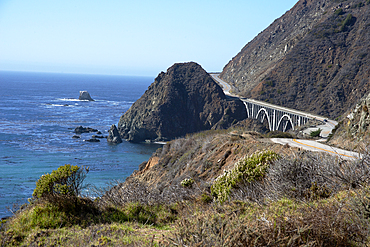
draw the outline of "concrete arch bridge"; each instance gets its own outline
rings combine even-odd
[[[270,131],[274,131],[279,130],[284,132],[290,129],[294,130],[299,126],[306,124],[310,119],[315,119],[323,122],[325,124],[320,126],[323,129],[322,136],[328,136],[331,131],[338,123],[333,120],[329,120],[324,117],[288,108],[279,106],[264,102],[256,100],[244,98],[237,95],[231,94],[232,86],[227,83],[219,78],[220,73],[211,73],[212,78],[223,87],[224,92],[228,97],[237,98],[243,101],[246,107],[247,115],[248,118],[259,119],[263,124],[264,120],[268,124]]]
[[[297,126],[305,125],[309,120],[314,118],[306,113],[278,106],[255,100],[242,98],[243,103],[245,104],[247,113],[247,117],[259,120],[262,123],[267,121],[270,131],[275,131],[277,130],[285,132],[290,129],[295,130]]]

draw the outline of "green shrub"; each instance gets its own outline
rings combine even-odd
[[[351,25],[353,21],[353,17],[352,14],[348,14],[345,19],[341,24],[340,29],[339,27],[340,32],[345,31],[346,27]]]
[[[264,177],[271,162],[279,158],[279,155],[272,151],[269,150],[254,154],[249,157],[242,159],[236,163],[233,169],[226,171],[221,175],[217,177],[214,183],[211,188],[212,195],[216,197],[219,202],[224,202],[229,198],[230,192],[232,188],[237,188],[239,183],[243,181],[252,182]]]
[[[212,197],[208,194],[207,193],[203,193],[201,196],[201,201],[206,204],[211,203],[213,201]]]
[[[318,128],[320,129],[318,129],[315,131],[311,131],[310,134],[311,137],[319,137],[321,133],[322,129]]]
[[[334,13],[334,15],[338,16],[343,14],[344,12],[342,8],[337,9]]]
[[[193,186],[191,185],[195,182],[194,181],[193,179],[187,179],[187,178],[183,180],[182,179],[181,184],[182,186],[187,188]]]
[[[70,197],[75,197],[79,196],[83,187],[83,182],[88,172],[88,168],[81,167],[74,165],[67,164],[63,166],[60,166],[57,170],[53,170],[51,174],[43,174],[40,178],[36,183],[36,187],[33,193],[33,198],[44,199],[51,201],[56,198],[61,196]]]

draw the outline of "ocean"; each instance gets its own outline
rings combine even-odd
[[[60,166],[66,164],[89,166],[90,170],[85,181],[89,184],[99,187],[104,187],[115,181],[122,181],[134,171],[142,162],[146,161],[159,146],[155,144],[137,144],[126,142],[116,145],[111,145],[104,139],[96,143],[84,142],[96,133],[82,134],[80,139],[72,139],[74,129],[80,125],[100,130],[104,136],[108,135],[108,130],[112,124],[117,124],[121,115],[140,97],[155,79],[151,77],[142,77],[68,74],[17,72],[0,71],[0,218],[12,215],[8,209],[14,204],[21,204],[26,202],[32,195],[36,182],[41,175],[51,172]],[[78,101],[79,91],[87,90],[95,101]]]

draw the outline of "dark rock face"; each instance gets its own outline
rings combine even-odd
[[[241,95],[284,106],[327,116],[334,119],[354,106],[359,98],[365,95],[370,85],[369,75],[370,67],[370,5],[358,0],[351,1],[315,0],[300,0],[293,8],[273,23],[242,49],[225,67],[220,77],[238,88]]]
[[[122,138],[135,142],[139,142],[147,140],[167,140],[182,136],[186,134],[216,128],[227,128],[233,123],[246,118],[246,112],[244,104],[239,100],[228,100],[224,94],[220,86],[214,82],[207,72],[202,69],[200,65],[190,61],[190,63],[175,64],[168,69],[166,73],[162,72],[158,76],[141,98],[135,102],[132,106],[120,119],[118,126],[118,130]]]
[[[86,91],[80,91],[80,93],[79,100],[83,100],[94,101],[91,97],[89,93]]]
[[[80,127],[76,127],[74,131],[77,134],[85,133],[98,132],[98,131],[99,130],[88,127],[78,126]]]
[[[84,140],[84,141],[89,142],[100,142],[100,140],[95,138],[91,138],[91,139]]]
[[[109,131],[109,135],[107,139],[108,142],[111,143],[115,144],[122,143],[122,140],[117,129],[115,125],[113,124],[110,129]]]

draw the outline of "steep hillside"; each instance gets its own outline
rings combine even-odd
[[[238,88],[241,95],[277,104],[334,118],[338,117],[355,104],[366,92],[369,85],[369,64],[370,58],[368,54],[370,42],[370,6],[367,0],[342,1],[338,0],[300,0],[293,8],[273,23],[242,49],[240,53],[227,64],[220,77]]]
[[[190,61],[190,63],[175,64],[168,69],[166,73],[162,72],[158,76],[141,98],[134,103],[131,107],[120,119],[118,125],[118,130],[122,138],[135,142],[139,142],[147,140],[166,140],[186,135],[186,134],[211,129],[228,128],[230,125],[246,118],[246,113],[244,104],[239,100],[231,100],[227,99],[221,88],[200,65]]]
[[[173,140],[169,142],[160,149],[157,150],[148,161],[140,165],[139,170],[135,172],[126,180],[126,184],[136,183],[138,181],[145,182],[148,186],[148,190],[158,190],[163,193],[167,193],[173,187],[179,186],[184,179],[193,179],[198,185],[202,189],[213,182],[215,178],[227,170],[233,167],[236,162],[242,158],[265,150],[272,150],[281,155],[289,155],[297,152],[297,149],[273,143],[263,138],[260,133],[247,131],[243,128],[237,128],[235,129],[206,131]]]

